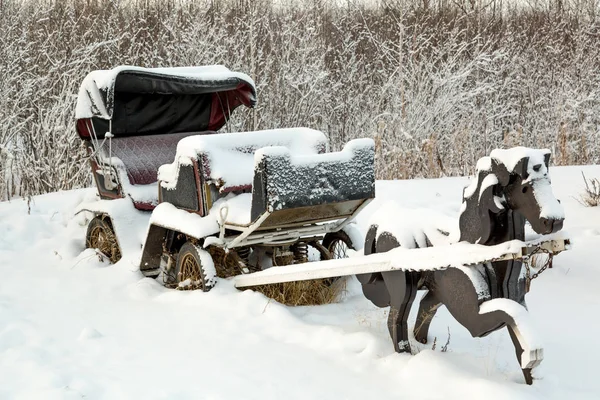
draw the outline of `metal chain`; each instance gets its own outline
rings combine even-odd
[[[552,268],[553,258],[553,253],[545,248],[538,247],[530,253],[524,260],[525,265],[526,269],[526,291],[529,292],[532,279],[535,279],[547,269]],[[548,254],[548,259],[542,267],[536,272],[532,274],[531,273],[533,258],[537,254]]]

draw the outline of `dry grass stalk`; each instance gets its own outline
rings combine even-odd
[[[560,122],[558,135],[556,155],[554,161],[556,165],[569,165],[570,161],[570,155],[568,147],[568,132],[564,122]]]
[[[448,347],[450,343],[451,337],[451,335],[449,327],[447,327],[448,331],[448,334],[446,342],[441,348],[441,352],[446,352],[448,351]],[[433,345],[432,346],[432,350],[435,351],[437,346],[437,337],[434,337]]]
[[[585,188],[583,193],[579,196],[578,202],[585,206],[590,207],[597,207],[600,203],[600,182],[597,178],[587,179],[582,170],[582,174],[585,184]]]
[[[448,351],[448,347],[450,343],[451,337],[450,331],[449,327],[447,327],[448,331],[448,335],[447,340],[445,344],[442,348],[441,350],[442,352],[446,352]]]

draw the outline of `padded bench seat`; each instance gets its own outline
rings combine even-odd
[[[213,134],[213,130],[204,132],[191,132],[155,135],[120,137],[112,138],[112,156],[117,157],[121,160],[124,166],[131,184],[136,185],[147,185],[157,182],[157,172],[159,167],[164,164],[172,163],[175,157],[178,142],[182,139],[189,136]],[[105,155],[108,155],[108,145],[105,143]]]

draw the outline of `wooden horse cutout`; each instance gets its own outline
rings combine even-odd
[[[543,360],[543,349],[537,345],[528,328],[529,318],[525,301],[526,286],[523,263],[517,259],[473,266],[453,267],[442,270],[417,272],[409,271],[396,271],[359,275],[365,296],[380,308],[390,306],[388,327],[396,352],[410,352],[407,320],[418,288],[427,290],[420,303],[414,331],[415,340],[426,344],[430,324],[439,306],[444,305],[455,319],[470,331],[472,337],[482,337],[506,326],[514,345],[526,382],[532,384],[531,370]],[[525,240],[525,222],[529,221],[536,234],[547,234],[559,231],[562,227],[564,216],[562,208],[552,193],[548,171],[550,151],[516,148],[508,150],[494,150],[489,157],[481,158],[477,165],[477,173],[470,186],[464,189],[462,209],[459,220],[460,241],[485,245],[494,245],[515,239]],[[378,224],[372,224],[366,236],[365,254],[385,252],[399,246],[399,241],[394,233],[379,229]],[[418,247],[419,240],[415,239],[412,247]],[[426,238],[426,246],[431,246],[430,240]]]

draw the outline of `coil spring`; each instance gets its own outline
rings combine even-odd
[[[296,263],[303,263],[308,262],[308,246],[306,242],[297,242],[293,247],[294,259]]]
[[[247,247],[242,247],[238,249],[237,248],[237,253],[241,260],[246,264],[248,264],[251,250],[249,246]]]

